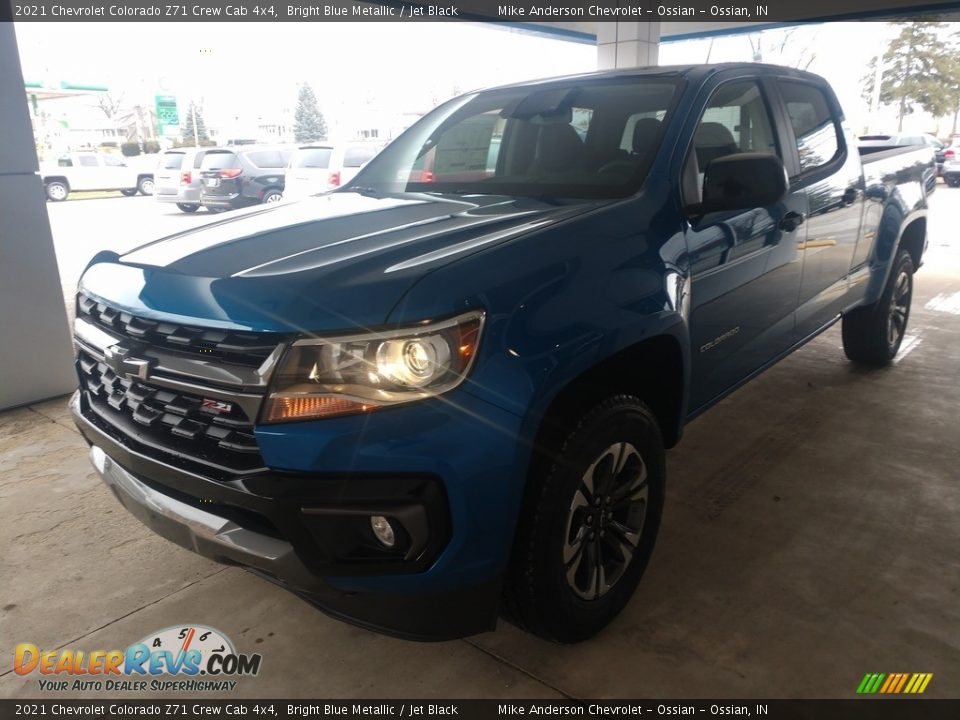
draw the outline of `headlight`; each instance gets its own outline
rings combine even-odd
[[[472,312],[440,322],[384,332],[328,338],[305,338],[295,341],[284,355],[275,373],[261,419],[265,423],[312,419],[367,412],[386,406],[437,396],[458,386],[469,372],[476,355],[484,318],[482,310]]]

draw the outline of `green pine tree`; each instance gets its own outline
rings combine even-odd
[[[883,67],[879,98],[883,105],[896,105],[898,109],[898,132],[903,130],[903,118],[914,111],[916,106],[927,108],[937,83],[939,60],[942,55],[951,51],[940,38],[946,25],[939,22],[897,22],[901,32],[888,46],[882,57]],[[873,96],[877,59],[874,58],[864,79],[864,96],[867,100]]]
[[[319,109],[316,97],[309,84],[305,83],[300,87],[294,119],[294,136],[297,143],[310,142],[327,139],[327,126],[323,116]]]
[[[196,118],[196,133],[197,137],[201,142],[209,140],[209,135],[205,125],[201,109],[191,100],[184,117],[181,118],[181,136],[183,140],[182,146],[188,147],[193,146],[195,141],[194,128],[194,118]]]

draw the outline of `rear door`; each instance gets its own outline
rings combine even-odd
[[[806,212],[806,193],[792,189],[781,202],[744,211],[714,213],[691,219],[686,236],[692,275],[690,326],[692,353],[691,409],[695,413],[789,349],[794,340],[794,315],[801,276],[798,248],[803,228],[798,222]],[[770,81],[743,78],[709,83],[703,92],[709,95],[704,112],[688,132],[692,138],[683,169],[684,204],[699,202],[705,168],[716,158],[747,152],[771,153],[784,158],[787,139],[782,120],[777,123]]]
[[[200,168],[201,190],[203,196],[231,196],[237,193],[238,179],[242,172],[239,159],[232,150],[208,150],[204,155]]]
[[[803,269],[798,301],[796,339],[800,340],[819,330],[837,316],[849,302],[849,277],[860,230],[864,200],[864,184],[859,154],[850,134],[841,125],[841,111],[835,97],[819,83],[790,78],[778,78],[776,82],[789,123],[787,129],[791,136],[790,149],[796,159],[790,186],[807,194],[808,203],[805,241],[800,245]]]
[[[181,170],[184,166],[186,155],[184,150],[171,150],[162,154],[154,174],[155,188],[155,196],[176,196],[179,191]]]
[[[70,176],[71,189],[76,191],[97,190],[103,189],[103,175],[101,166],[97,156],[93,154],[79,154],[74,157],[74,168]]]

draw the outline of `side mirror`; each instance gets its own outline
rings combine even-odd
[[[717,158],[708,164],[705,171],[702,202],[688,207],[688,211],[693,215],[703,215],[714,212],[750,209],[764,207],[780,202],[788,192],[788,179],[782,160],[775,155],[760,153],[740,153]]]

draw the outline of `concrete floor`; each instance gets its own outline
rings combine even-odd
[[[33,642],[44,648],[109,649],[126,646],[154,630],[191,621],[224,630],[242,651],[263,654],[261,676],[239,683],[238,697],[851,697],[865,672],[933,672],[926,696],[960,697],[960,437],[955,410],[960,406],[960,243],[954,242],[949,211],[960,191],[941,187],[932,200],[930,254],[917,280],[908,338],[895,366],[875,372],[856,370],[844,359],[836,327],[692,423],[680,447],[669,454],[669,498],[657,550],[640,588],[621,618],[594,640],[571,648],[547,644],[502,623],[496,632],[461,641],[427,645],[386,638],[330,620],[293,596],[238,569],[220,567],[160,539],[128,515],[93,475],[85,448],[60,399],[0,414],[0,578],[0,646],[10,659],[16,642]],[[39,696],[36,676],[20,678],[6,661],[0,668],[0,697]]]

